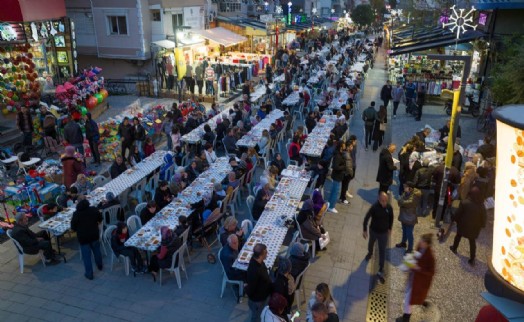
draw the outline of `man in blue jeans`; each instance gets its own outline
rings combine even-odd
[[[91,259],[91,253],[93,253],[98,270],[102,271],[103,267],[102,257],[100,249],[99,232],[99,226],[102,222],[102,215],[97,208],[90,206],[89,201],[83,198],[77,205],[71,221],[71,229],[76,231],[78,240],[80,245],[81,253],[84,264],[85,272],[84,276],[89,280],[93,280],[93,269]]]
[[[379,270],[377,274],[379,278],[383,281],[383,272],[385,261],[385,254],[388,238],[391,233],[394,215],[393,213],[393,209],[388,202],[388,195],[384,192],[380,192],[377,202],[371,206],[366,215],[364,220],[363,231],[364,240],[368,238],[368,223],[371,218],[371,222],[369,225],[369,234],[368,253],[364,260],[369,261],[372,257],[375,241],[378,241],[379,255]]]

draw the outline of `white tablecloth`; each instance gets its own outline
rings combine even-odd
[[[278,109],[274,110],[262,120],[247,133],[241,139],[237,141],[236,145],[240,147],[252,147],[256,146],[262,135],[263,130],[269,130],[271,124],[276,122],[275,121],[283,116],[283,111]]]
[[[218,119],[224,120],[225,118],[229,118],[229,112],[233,107],[232,105],[227,107],[220,113],[216,115],[212,118],[195,129],[181,137],[181,141],[191,144],[195,144],[200,142],[205,132],[204,127],[207,123],[211,128],[213,130],[216,128]]]
[[[337,119],[336,115],[327,115],[322,118],[326,121],[323,123],[317,122],[317,124],[310,134],[309,132],[307,139],[304,144],[301,148],[300,153],[312,157],[320,157],[330,135],[331,131],[334,127]]]
[[[264,85],[258,85],[255,89],[253,93],[250,94],[250,98],[251,102],[257,102],[260,98],[266,94],[266,86]],[[274,84],[270,84],[268,88],[272,89],[274,88]]]
[[[107,192],[112,191],[116,198],[123,192],[136,184],[145,177],[162,166],[164,157],[167,151],[156,151],[156,152],[142,161],[133,169],[129,169],[116,178],[112,180],[102,187],[96,188],[86,196],[92,206],[96,206],[104,199]],[[76,210],[75,207],[65,209],[51,218],[39,224],[39,228],[50,231],[53,235],[61,235],[68,231],[71,227],[71,219],[74,212]]]
[[[268,202],[265,209],[239,254],[239,256],[232,267],[246,271],[251,258],[253,247],[258,243],[262,243],[267,246],[268,254],[265,263],[268,268],[273,266],[288,230],[284,223],[288,218],[293,218],[295,212],[304,193],[310,178],[309,174],[305,172],[294,171],[298,177],[289,177],[283,176],[276,189],[272,197]]]
[[[294,91],[289,95],[282,101],[282,105],[292,106],[297,104],[300,102],[300,98],[299,94],[300,90],[298,91]]]
[[[173,201],[161,210],[148,222],[125,242],[125,246],[134,247],[148,251],[155,251],[160,245],[161,240],[160,227],[167,226],[173,230],[178,224],[178,218],[183,215],[187,217],[191,214],[190,205],[199,201],[203,198],[208,202],[211,198],[215,182],[221,182],[224,178],[231,170],[228,158],[220,157],[215,163],[211,164],[209,169],[204,172],[179,194]]]

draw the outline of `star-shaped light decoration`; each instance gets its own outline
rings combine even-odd
[[[465,9],[460,9],[456,10],[455,5],[450,8],[452,10],[452,14],[449,18],[449,22],[442,24],[443,28],[450,26],[450,32],[456,32],[456,39],[459,39],[462,33],[466,32],[466,27],[473,28],[471,29],[476,29],[477,25],[470,24],[473,22],[473,13],[475,10],[474,6],[473,8],[467,12],[465,12]]]
[[[279,5],[275,7],[275,11],[278,15],[282,14],[283,10],[282,6],[280,5]]]

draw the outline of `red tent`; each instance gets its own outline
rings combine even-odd
[[[17,22],[25,22],[46,20],[57,19],[66,16],[65,4],[64,0],[2,0],[2,7],[0,11],[0,21]]]

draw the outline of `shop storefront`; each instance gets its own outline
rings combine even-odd
[[[78,68],[74,25],[65,15],[65,8],[62,1],[62,9],[54,0],[49,2],[49,8],[39,12],[40,15],[35,16],[33,10],[26,9],[14,6],[6,8],[0,15],[0,44],[0,88],[0,106],[2,113],[6,114],[22,106],[36,106],[43,95],[54,95],[54,85],[62,83],[78,72]],[[23,14],[28,10],[32,14]]]

